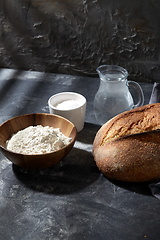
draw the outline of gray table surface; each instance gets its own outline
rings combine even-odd
[[[96,122],[93,111],[93,100],[96,92],[99,86],[99,78],[92,78],[75,76],[24,71],[8,69],[0,69],[0,124],[12,117],[23,114],[37,112],[49,112],[47,101],[50,96],[61,91],[74,91],[83,94],[87,100],[87,109],[84,129],[78,133],[77,140],[72,150],[65,159],[55,166],[51,168],[37,171],[23,169],[14,165],[1,154],[0,155],[0,240],[31,240],[59,240],[63,239],[70,240],[97,240],[101,239],[112,240],[133,240],[137,239],[160,240],[160,214],[159,209],[160,205],[160,201],[156,198],[152,196],[147,183],[126,183],[107,179],[96,167],[92,154],[92,144],[96,133],[100,127]],[[146,105],[149,101],[153,84],[140,83],[144,92]]]

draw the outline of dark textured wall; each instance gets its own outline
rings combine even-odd
[[[75,74],[81,75],[96,76],[96,68],[102,64],[115,64],[124,67],[129,71],[131,80],[151,82],[159,81],[160,71],[159,63],[160,61],[160,30],[160,2],[156,0],[85,0],[44,0],[0,0],[0,67],[15,68],[27,70],[31,70]]]

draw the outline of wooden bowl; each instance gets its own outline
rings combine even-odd
[[[0,125],[0,149],[3,155],[16,165],[17,165],[24,168],[31,169],[42,169],[50,167],[58,163],[59,162],[69,153],[73,146],[75,142],[77,135],[77,131],[75,126],[68,120],[60,116],[44,113],[37,113],[33,114],[28,114],[15,117],[7,121]],[[6,149],[6,140],[8,140],[12,135],[13,134],[29,126],[35,126],[37,125],[48,126],[56,128],[59,128],[62,133],[66,136],[72,138],[71,142],[66,146],[57,151],[52,152],[50,153],[29,155],[27,154],[22,154],[10,151]]]

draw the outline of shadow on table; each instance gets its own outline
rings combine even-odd
[[[134,192],[140,194],[149,196],[150,194],[151,196],[151,192],[149,186],[150,182],[126,182],[110,179],[108,179],[108,178],[104,176],[107,179],[113,184],[118,187]]]
[[[78,134],[77,139],[75,145],[69,154],[59,163],[51,168],[39,170],[30,170],[19,167],[14,164],[12,165],[13,171],[17,178],[25,184],[29,188],[34,189],[32,190],[53,194],[69,194],[73,192],[78,191],[94,183],[99,177],[100,173],[94,161],[92,153],[92,144],[96,133],[99,126],[92,124],[86,123],[84,129]]]

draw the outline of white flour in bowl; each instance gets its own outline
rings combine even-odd
[[[43,127],[42,125],[38,125],[36,126],[30,126],[24,129],[19,131],[15,134],[8,140],[6,141],[6,145],[7,149],[17,153],[28,154],[42,154],[47,153],[58,150],[63,147],[69,144],[71,140],[71,138],[66,137],[60,130],[59,128],[55,128],[47,126]]]

